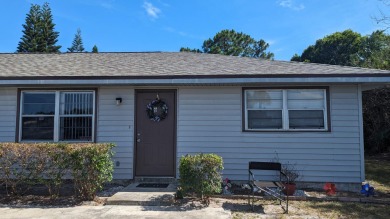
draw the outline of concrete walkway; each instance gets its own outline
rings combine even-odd
[[[121,191],[108,198],[106,204],[109,205],[131,205],[154,206],[170,206],[174,203],[174,199],[175,193],[177,189],[177,185],[173,183],[170,183],[167,188],[143,188],[137,187],[139,183],[133,183],[128,186]]]
[[[78,207],[60,208],[37,208],[33,207],[27,208],[3,207],[0,208],[0,218],[5,219],[27,218],[31,219],[36,218],[45,218],[49,219],[56,218],[73,218],[77,219],[86,218],[111,218],[109,219],[124,218],[151,219],[153,218],[166,219],[170,218],[197,219],[211,218],[214,219],[222,219],[231,218],[231,212],[227,211],[220,207],[209,207],[201,209],[184,209],[179,206],[168,206],[164,207],[154,206],[76,206]]]
[[[107,205],[103,206],[87,206],[65,207],[10,207],[6,206],[0,207],[0,219],[27,218],[25,219],[42,218],[73,218],[108,218],[112,219],[119,218],[126,218],[149,219],[153,218],[164,219],[178,218],[189,219],[203,219],[207,218],[218,219],[224,219],[231,218],[231,212],[217,205],[202,208],[193,204],[174,205],[174,196],[176,189],[176,185],[171,184],[166,188],[142,188],[136,187],[138,183],[130,185],[107,200]]]

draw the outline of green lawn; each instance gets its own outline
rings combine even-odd
[[[386,157],[380,156],[376,156],[378,157],[370,157],[366,158],[365,164],[366,174],[366,181],[367,181],[374,187],[376,192],[379,196],[390,197],[390,160]]]

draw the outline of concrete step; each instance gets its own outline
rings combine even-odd
[[[121,191],[115,194],[107,199],[106,205],[130,205],[153,206],[169,206],[174,203],[175,193],[178,186],[174,183],[170,183],[167,188],[141,188],[136,186],[140,183],[133,183],[125,188]]]

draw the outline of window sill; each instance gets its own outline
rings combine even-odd
[[[330,130],[326,129],[291,129],[287,130],[283,129],[245,129],[247,130],[243,130],[243,132],[330,132]]]
[[[50,140],[52,141],[48,140],[22,140],[18,142],[23,143],[96,143],[93,141],[56,141]]]

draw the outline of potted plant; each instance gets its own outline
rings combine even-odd
[[[282,181],[285,182],[285,188],[282,192],[286,195],[292,196],[295,193],[296,189],[296,183],[300,178],[301,176],[299,172],[296,167],[296,164],[287,162],[288,163],[282,163],[280,161],[279,157],[277,152],[276,155],[272,162],[277,162],[282,164],[281,165],[281,170],[285,175],[282,174]],[[287,179],[288,177],[288,181]]]
[[[282,170],[281,170],[286,176],[282,175],[282,179],[285,183],[285,188],[283,191],[284,194],[287,195],[291,196],[295,193],[296,189],[296,181],[300,178],[300,174],[298,170],[296,169],[296,165],[287,163],[288,164],[282,164]],[[287,180],[287,176],[288,177],[289,180]]]

